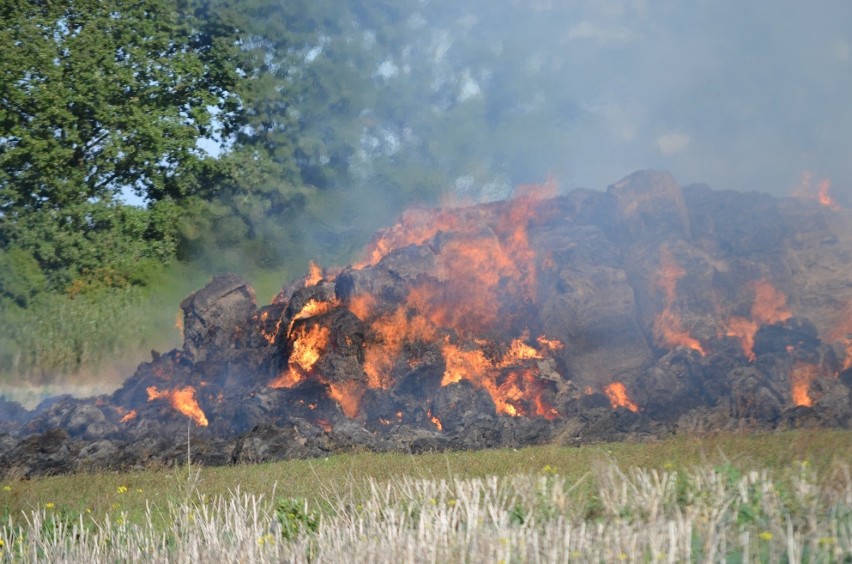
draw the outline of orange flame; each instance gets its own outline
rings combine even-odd
[[[136,418],[137,414],[137,410],[133,409],[132,409],[120,419],[120,423],[125,423],[130,421]]]
[[[819,376],[820,372],[819,368],[812,364],[797,361],[790,373],[791,391],[792,399],[795,406],[812,406],[813,401],[809,394],[811,383]]]
[[[405,213],[398,224],[379,233],[368,248],[364,261],[355,268],[375,265],[395,249],[428,243],[435,260],[431,276],[421,276],[411,285],[404,303],[394,308],[381,307],[374,296],[366,293],[349,297],[346,307],[371,329],[362,354],[367,385],[351,382],[328,384],[329,393],[349,417],[355,417],[365,388],[388,388],[394,384],[394,370],[402,361],[409,369],[422,361],[418,355],[429,355],[435,349],[416,345],[443,342],[442,351],[445,363],[442,385],[466,379],[491,394],[499,412],[511,415],[538,415],[549,418],[560,416],[543,397],[545,382],[539,377],[537,361],[563,347],[560,341],[538,337],[538,349],[530,342],[528,333],[507,343],[476,340],[475,335],[494,334],[513,318],[510,309],[535,300],[536,255],[526,232],[531,219],[541,216],[540,199],[555,194],[556,184],[551,178],[544,186],[519,186],[514,201],[486,206],[435,210],[411,210]],[[305,378],[323,353],[329,337],[328,329],[297,330],[292,323],[287,336],[293,342],[288,368],[270,384],[277,387],[293,387]],[[339,303],[310,301],[292,320],[309,318],[337,307]],[[307,280],[317,280],[318,267],[313,268]],[[455,342],[470,344],[465,347],[449,343],[451,334]]]
[[[289,388],[295,386],[303,379],[303,375],[309,372],[320,358],[321,354],[326,347],[330,337],[330,328],[319,325],[314,325],[309,328],[301,327],[294,332],[292,348],[288,362],[289,369],[281,374],[268,385],[274,388]]]
[[[294,315],[288,328],[288,337],[289,337],[295,322],[298,320],[311,318],[328,312],[338,305],[337,300],[326,301],[322,301],[311,298],[302,308],[299,312]]]
[[[629,397],[623,383],[617,381],[611,383],[604,387],[604,391],[614,409],[618,407],[624,407],[633,412],[638,412],[639,408]]]
[[[364,350],[364,369],[367,375],[369,388],[389,388],[393,383],[392,370],[406,342],[422,341],[423,342],[432,341],[436,339],[435,327],[422,316],[410,315],[406,306],[400,306],[391,313],[380,316],[374,320],[371,326],[374,333],[374,342]],[[366,304],[368,300],[360,300],[359,303]]]
[[[313,286],[324,279],[323,269],[318,264],[313,261],[309,261],[309,271],[305,278],[305,287]]]
[[[175,320],[175,324],[174,326],[176,330],[183,334],[184,329],[184,325],[183,312],[180,310],[178,310]]]
[[[433,415],[431,409],[427,411],[427,415],[430,419],[433,424],[434,424],[438,431],[443,431],[443,426],[439,418]]]
[[[283,319],[284,318],[279,318],[271,330],[267,330],[265,326],[269,317],[269,311],[263,311],[260,316],[260,321],[262,325],[260,329],[261,336],[271,345],[275,344]]]
[[[794,315],[787,309],[786,296],[778,290],[769,282],[765,280],[759,280],[754,283],[755,291],[755,299],[752,309],[752,316],[754,320],[761,324],[771,324],[785,321]]]
[[[661,252],[660,268],[656,280],[656,285],[664,291],[664,309],[655,319],[653,327],[653,333],[656,341],[666,347],[671,348],[682,346],[698,351],[702,356],[706,354],[700,342],[691,336],[689,332],[684,328],[679,315],[673,308],[676,297],[676,288],[678,282],[687,272],[677,263],[669,248],[663,248]]]
[[[751,320],[740,317],[731,317],[727,323],[727,336],[739,337],[744,352],[751,362],[756,358],[753,351],[755,335],[761,325],[783,322],[793,316],[792,312],[787,308],[786,297],[782,292],[778,290],[767,280],[759,280],[752,283],[754,294],[754,300],[751,310]]]
[[[559,413],[542,398],[543,387],[536,368],[524,366],[523,360],[544,358],[540,353],[517,338],[504,355],[497,359],[489,359],[480,348],[463,349],[445,340],[442,351],[445,361],[445,372],[440,385],[444,386],[466,379],[476,386],[485,389],[492,398],[498,413],[514,416],[527,415],[536,415],[551,419],[559,417]]]
[[[188,386],[172,390],[168,390],[158,391],[157,386],[150,386],[146,388],[149,402],[158,399],[167,399],[176,410],[190,418],[199,426],[208,426],[208,421],[206,416],[196,400],[195,395],[196,389],[192,386]]]
[[[827,176],[814,185],[813,180],[813,173],[810,171],[803,171],[800,185],[793,190],[793,196],[801,199],[810,200],[814,200],[832,210],[837,210],[841,208],[835,201],[830,194],[831,186],[831,181]]]
[[[331,432],[333,428],[330,422],[324,419],[317,419],[316,422],[323,430],[324,432],[329,433]]]
[[[551,351],[556,351],[564,348],[564,344],[557,339],[549,339],[544,336],[540,336],[536,339],[540,346],[547,349]]]
[[[341,408],[345,415],[351,419],[358,415],[360,407],[360,403],[364,393],[364,389],[358,381],[351,380],[335,383],[328,383],[329,396],[336,401]]]

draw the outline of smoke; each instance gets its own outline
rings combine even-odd
[[[728,0],[683,3],[666,0],[512,0],[508,2],[420,0],[366,4],[357,0],[341,0],[326,4],[295,3],[288,14],[302,13],[314,23],[287,55],[296,68],[283,79],[297,82],[281,90],[301,92],[299,101],[281,105],[299,116],[299,161],[307,188],[303,213],[257,219],[251,229],[268,241],[249,253],[236,244],[234,265],[226,250],[216,249],[217,270],[246,271],[245,259],[268,255],[292,273],[305,268],[309,258],[331,265],[353,261],[375,230],[390,223],[407,207],[453,202],[480,202],[506,198],[515,186],[554,178],[562,191],[580,187],[600,190],[637,169],[669,170],[681,184],[705,183],[716,189],[767,192],[782,197],[802,188],[805,173],[816,182],[829,177],[834,202],[849,206],[852,192],[852,161],[846,157],[852,134],[852,117],[847,100],[852,99],[852,3],[830,0],[812,6],[790,1],[758,0],[744,4]],[[254,19],[283,13],[262,11]]]
[[[852,181],[852,162],[848,158],[852,121],[847,101],[852,98],[852,4],[839,0],[810,4],[764,0],[745,3],[729,0],[682,3],[662,0],[467,2],[443,2],[424,1],[398,25],[406,26],[407,39],[385,54],[375,70],[379,87],[393,90],[398,83],[417,84],[420,92],[405,109],[396,108],[397,129],[382,108],[369,108],[376,122],[363,149],[361,169],[369,169],[382,154],[403,161],[408,149],[430,151],[425,159],[445,173],[444,188],[485,200],[500,197],[514,184],[541,180],[552,172],[563,188],[583,187],[601,189],[634,169],[667,169],[683,184],[703,182],[715,188],[789,195],[805,171],[831,178],[833,193],[846,204]],[[433,147],[442,142],[448,150]]]

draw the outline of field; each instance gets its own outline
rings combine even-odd
[[[852,431],[806,431],[752,435],[738,434],[675,438],[660,442],[604,444],[575,448],[544,446],[512,450],[435,453],[421,455],[356,453],[320,459],[218,468],[182,467],[123,473],[66,476],[0,483],[2,560],[99,561],[301,561],[561,562],[566,561],[783,561],[848,562],[852,559]]]

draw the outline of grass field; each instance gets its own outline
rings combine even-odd
[[[3,558],[84,561],[118,560],[195,561],[216,558],[244,561],[467,561],[471,562],[721,560],[848,562],[852,557],[852,432],[811,430],[756,435],[722,434],[698,438],[680,437],[660,442],[604,444],[577,448],[543,446],[512,450],[437,453],[418,455],[360,453],[268,464],[217,468],[185,467],[124,473],[86,474],[1,483],[0,492],[3,514],[0,529]]]

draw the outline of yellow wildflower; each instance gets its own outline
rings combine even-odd
[[[53,502],[47,502],[45,505],[45,506],[47,509],[51,509],[55,506]]]
[[[764,531],[759,534],[760,541],[761,540],[766,541],[770,541],[772,538],[772,533],[768,531]]]
[[[125,493],[129,490],[128,489],[126,486],[122,485],[117,488],[116,493],[121,494]]]
[[[7,492],[12,490],[10,489],[12,489],[10,485],[4,485],[2,489],[2,490]]]
[[[268,533],[262,536],[258,539],[258,543],[262,546],[266,544],[274,544],[275,542],[275,538],[273,535]]]

